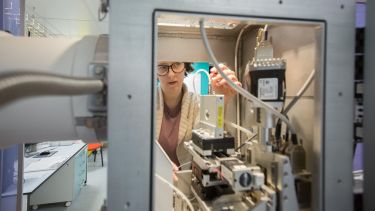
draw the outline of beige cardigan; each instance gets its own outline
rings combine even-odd
[[[177,157],[179,161],[180,165],[184,164],[192,160],[191,156],[183,146],[183,142],[191,140],[192,133],[192,129],[198,124],[199,118],[199,103],[197,95],[192,93],[188,92],[186,85],[184,84],[182,88],[183,96],[181,106],[182,106],[181,110],[181,114],[179,127],[178,140],[178,144],[176,150]],[[164,112],[164,108],[163,95],[160,86],[157,91],[157,102],[156,123],[156,140],[159,140],[159,136],[161,127],[161,123],[163,118]]]

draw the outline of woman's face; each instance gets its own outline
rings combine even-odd
[[[178,94],[181,92],[182,88],[185,70],[185,66],[184,63],[178,62],[161,62],[159,63],[158,64],[157,73],[159,81],[160,81],[160,85],[164,93],[169,94]]]

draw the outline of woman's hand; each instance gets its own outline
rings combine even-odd
[[[236,95],[236,91],[231,87],[230,86],[224,78],[223,78],[215,67],[211,68],[210,73],[211,85],[214,92],[215,90],[215,94],[223,94],[225,99],[225,103],[226,103]],[[225,74],[238,86],[242,86],[242,84],[240,83],[235,75],[235,73],[226,66],[222,64],[219,64],[219,66],[224,73]]]

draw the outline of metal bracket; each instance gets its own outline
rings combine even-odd
[[[106,90],[107,82],[107,76],[108,64],[100,63],[91,63],[89,66],[89,75],[96,79],[102,80],[104,82],[105,86],[105,87],[102,92],[89,96],[88,101],[88,110],[92,112],[97,115],[101,116],[106,114],[107,108],[107,88]]]
[[[109,11],[109,6],[110,0],[100,0],[100,5],[98,11],[98,20],[100,21],[104,20]]]

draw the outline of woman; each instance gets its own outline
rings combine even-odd
[[[183,84],[183,80],[187,69],[187,64],[179,62],[160,62],[158,65],[157,73],[160,83],[160,87],[158,88],[157,111],[157,117],[156,138],[166,153],[176,166],[183,165],[191,160],[190,154],[184,149],[183,142],[191,140],[192,130],[199,120],[199,105],[197,95],[188,92],[186,85]],[[225,103],[227,103],[236,93],[226,82],[217,71],[216,68],[212,68],[210,75],[212,89],[217,94],[225,94]],[[224,65],[220,65],[222,69],[227,76],[238,85],[241,86],[234,74],[235,73]]]

